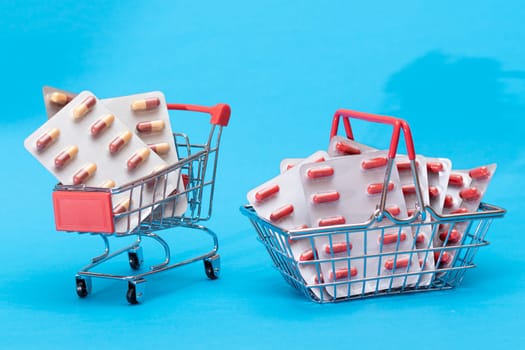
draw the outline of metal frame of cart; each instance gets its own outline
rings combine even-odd
[[[431,208],[420,205],[423,201],[416,166],[414,146],[409,126],[405,121],[400,119],[348,110],[337,110],[332,121],[331,138],[337,134],[341,117],[348,138],[354,139],[349,118],[392,125],[393,129],[381,199],[368,222],[352,225],[338,225],[329,227],[288,230],[281,229],[275,224],[257,215],[253,207],[246,205],[241,208],[241,212],[248,217],[255,229],[261,242],[266,248],[276,267],[286,281],[313,301],[322,303],[358,299],[368,297],[450,289],[460,284],[466,270],[475,267],[473,260],[479,248],[489,244],[484,238],[493,220],[504,216],[506,210],[483,202],[475,213],[439,215]],[[419,205],[415,213],[407,220],[400,220],[393,217],[385,208],[388,184],[396,153],[401,131],[403,132]],[[321,264],[332,264],[330,274],[337,275],[335,262],[346,262],[348,272],[357,259],[365,263],[375,260],[380,267],[388,259],[392,260],[392,275],[382,276],[378,274],[356,278],[349,276],[333,280],[322,279]],[[356,234],[362,234],[364,238],[364,254],[357,256],[334,256],[329,259],[321,259],[316,251],[315,238],[325,236],[329,243],[329,250],[333,252],[332,237],[337,235],[347,242]],[[399,236],[404,230],[413,232],[414,239],[411,250],[403,251],[371,253],[367,250],[366,237],[373,233],[382,238],[395,229]],[[407,254],[411,256],[415,254],[430,255],[436,259],[436,271],[407,272],[406,265],[398,269],[397,263],[401,256]],[[439,225],[448,225],[444,246],[416,249],[416,240],[419,232],[424,228],[431,232],[430,243],[438,232]],[[295,258],[290,245],[297,240],[308,241],[314,255],[312,260],[302,261]],[[447,246],[453,227],[458,223],[468,223],[459,245]],[[316,274],[314,283],[305,281],[299,267],[306,264],[314,266]],[[385,217],[392,221],[391,225],[378,227],[378,223]],[[443,264],[444,258],[450,251],[454,252],[453,261]],[[421,283],[423,275],[431,274],[431,283],[426,285]],[[338,286],[347,286],[348,293],[337,293]],[[407,283],[407,278],[416,276],[417,283]],[[403,280],[400,286],[392,283],[394,279]],[[332,288],[332,295],[323,292],[326,288]],[[376,288],[366,288],[367,284]],[[357,292],[355,286],[360,286]]]
[[[58,231],[67,231],[100,236],[105,246],[103,253],[91,259],[90,263],[76,273],[76,290],[79,297],[85,297],[92,291],[92,278],[102,278],[126,281],[128,285],[126,299],[131,304],[136,304],[143,298],[146,277],[158,273],[198,261],[203,261],[206,274],[210,279],[218,279],[220,272],[220,257],[218,253],[218,237],[212,230],[198,223],[208,220],[211,216],[220,141],[223,127],[227,126],[230,118],[230,107],[224,103],[210,107],[182,104],[168,104],[167,109],[206,113],[211,116],[211,129],[205,144],[192,144],[186,134],[173,133],[179,158],[178,162],[148,176],[117,188],[106,189],[83,186],[56,185],[53,192],[53,199],[56,227]],[[170,244],[157,232],[177,227],[182,227],[202,231],[212,238],[212,249],[206,253],[181,261],[173,262]],[[163,262],[140,271],[144,261],[141,243],[145,237],[155,241],[163,248],[165,257]],[[127,252],[130,267],[138,272],[125,275],[96,272],[95,268],[111,259]],[[141,194],[139,203],[125,212],[113,214],[112,195],[128,194],[130,198],[137,193]],[[135,236],[136,240],[131,244],[115,251],[111,250],[109,237],[119,238]],[[182,191],[166,192],[167,176],[176,177],[178,181],[183,181]],[[142,193],[152,189],[163,194],[149,203],[142,202]],[[184,197],[188,205],[186,212],[177,215],[177,201]],[[127,222],[127,231],[115,233],[116,223],[120,220]]]

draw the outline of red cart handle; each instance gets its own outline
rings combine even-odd
[[[207,113],[211,115],[210,123],[214,125],[227,126],[229,122],[231,111],[230,106],[226,104],[218,104],[211,107],[195,105],[186,104],[182,104],[168,103],[167,106],[168,110],[183,110],[199,112]]]
[[[410,160],[414,160],[416,154],[410,128],[407,122],[401,119],[393,117],[373,114],[344,109],[340,109],[335,112],[333,119],[330,140],[337,134],[340,118],[343,117],[343,122],[347,137],[352,140],[354,139],[349,119],[352,118],[373,122],[385,124],[391,124],[394,128],[389,149],[388,158],[394,159],[397,152],[397,148],[399,141],[401,128],[403,130],[408,156]]]

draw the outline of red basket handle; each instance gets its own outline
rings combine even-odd
[[[395,220],[392,216],[387,213],[385,209],[386,203],[387,189],[392,168],[397,151],[401,130],[403,130],[407,151],[411,166],[411,170],[416,190],[416,194],[419,210],[415,213],[419,212],[423,221],[427,217],[424,208],[423,199],[419,180],[416,169],[416,164],[415,160],[416,154],[410,128],[407,122],[399,118],[388,116],[378,115],[350,110],[342,109],[336,111],[333,118],[330,139],[331,139],[337,134],[339,125],[340,118],[343,117],[343,123],[348,139],[354,139],[349,119],[352,118],[373,122],[392,125],[394,129],[391,139],[388,155],[389,160],[387,166],[380,203],[374,215],[378,221],[381,221],[385,213]],[[415,214],[414,219],[418,216]]]
[[[229,105],[225,104],[218,104],[214,106],[210,107],[197,105],[168,103],[167,106],[168,110],[182,110],[200,112],[207,113],[211,115],[210,123],[214,125],[226,126],[228,125],[231,113],[231,109]]]
[[[415,160],[415,150],[410,128],[407,122],[399,118],[388,116],[379,115],[344,109],[341,109],[336,111],[333,118],[332,127],[330,135],[330,139],[337,135],[340,117],[343,117],[343,122],[347,137],[352,140],[354,139],[349,119],[352,118],[384,124],[391,124],[394,128],[389,149],[388,158],[394,159],[396,154],[400,136],[400,131],[403,130],[408,156],[410,160]]]

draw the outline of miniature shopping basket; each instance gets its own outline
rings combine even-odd
[[[504,217],[505,210],[493,205],[481,203],[476,213],[439,215],[430,207],[422,207],[418,204],[414,215],[405,220],[395,219],[385,208],[387,191],[390,175],[396,154],[401,131],[403,131],[418,202],[423,203],[421,189],[416,167],[414,146],[409,126],[405,121],[400,119],[347,110],[338,110],[334,115],[331,132],[331,138],[337,134],[341,117],[348,139],[354,139],[349,118],[361,119],[366,121],[392,125],[393,129],[381,199],[368,222],[355,225],[340,225],[327,227],[290,230],[281,229],[273,223],[257,215],[252,206],[246,205],[241,208],[241,212],[248,217],[257,232],[259,240],[263,243],[277,268],[286,281],[313,301],[322,303],[358,299],[375,296],[401,294],[415,292],[450,289],[460,284],[467,269],[475,267],[473,260],[479,248],[488,244],[485,236],[493,219]],[[414,233],[414,249],[407,251],[385,252],[381,249],[378,253],[367,249],[366,237],[385,237],[385,232],[399,235],[410,231]],[[315,238],[322,238],[330,244],[326,251],[335,252],[332,239],[349,242],[354,235],[362,235],[364,239],[363,256],[335,256],[333,252],[330,259],[321,259],[317,253],[315,243]],[[420,231],[431,233],[429,241],[432,242],[440,227],[448,227],[445,244],[450,236],[454,225],[460,223],[467,226],[459,245],[434,247],[430,245],[422,249],[415,249],[415,241]],[[347,267],[346,271],[351,271],[351,266],[359,261],[365,265],[379,261],[378,266],[382,266],[388,259],[393,269],[391,275],[383,276],[378,273],[367,274],[366,267],[362,277],[348,273],[340,274],[336,264],[340,267],[342,261]],[[406,264],[398,264],[406,254],[429,256],[436,260],[436,270],[430,271],[407,272]],[[295,258],[291,246],[295,241],[307,241],[314,258],[305,262]],[[300,269],[307,265],[314,266],[314,282],[305,280]],[[329,267],[329,275],[341,277],[323,279],[322,264]],[[377,225],[386,217],[391,222],[386,227]],[[396,270],[397,266],[404,267]]]
[[[102,254],[92,258],[90,263],[76,273],[76,290],[79,297],[86,297],[92,290],[92,278],[102,278],[126,281],[128,285],[126,297],[129,304],[136,304],[143,298],[146,277],[177,267],[198,261],[203,261],[206,275],[211,279],[216,279],[220,272],[220,258],[218,252],[218,238],[213,231],[198,223],[211,218],[213,197],[220,141],[223,127],[227,126],[230,116],[230,107],[224,103],[209,107],[181,104],[166,104],[169,110],[189,111],[207,113],[211,115],[211,129],[205,144],[192,144],[186,134],[173,133],[179,161],[162,170],[128,184],[115,188],[94,188],[81,185],[69,186],[59,184],[54,187],[53,198],[55,222],[58,231],[68,231],[96,235],[102,238],[105,248]],[[176,227],[195,229],[206,233],[212,237],[212,249],[205,253],[186,260],[174,262],[170,246],[157,232]],[[92,269],[111,259],[127,252],[130,267],[137,272],[123,275],[91,271]],[[160,245],[163,249],[165,257],[162,263],[147,268],[143,267],[143,252],[141,244],[143,238],[149,238]],[[114,213],[111,199],[112,195],[127,196],[141,199],[125,212]],[[132,244],[114,251],[110,249],[109,237],[121,238],[135,236]],[[183,182],[183,187],[178,182],[176,187],[179,191],[168,193],[165,179],[169,176]],[[142,195],[151,190],[152,185],[160,195],[150,201],[143,201]],[[182,215],[176,209],[180,199],[187,201],[187,209]],[[116,231],[117,222],[126,222],[127,229]]]

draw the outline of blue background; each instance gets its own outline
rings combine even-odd
[[[525,339],[523,313],[525,309],[523,235],[525,227],[523,216],[525,185],[525,144],[523,140],[525,104],[525,11],[521,1],[407,1],[267,1],[196,1],[58,2],[48,1],[0,2],[0,118],[2,159],[0,203],[2,244],[0,283],[0,348],[127,348],[131,346],[189,348],[353,348],[442,347],[447,349],[497,346],[519,348]],[[303,157],[327,146],[331,115],[338,107],[401,116],[411,124],[418,153],[453,158],[455,168],[466,168],[497,161],[498,171],[484,200],[508,209],[505,219],[494,222],[487,238],[493,243],[480,251],[475,261],[479,267],[467,273],[462,285],[455,290],[324,305],[313,304],[288,286],[274,268],[246,218],[238,212],[248,190],[276,175],[282,157]],[[207,279],[199,262],[150,279],[143,305],[130,307],[124,298],[126,287],[122,282],[95,280],[93,294],[82,300],[75,295],[73,276],[80,267],[103,248],[98,238],[54,231],[51,192],[56,180],[23,149],[23,140],[46,119],[40,90],[44,84],[75,91],[90,90],[102,98],[161,89],[172,102],[203,104],[230,103],[233,112],[230,124],[223,135],[213,219],[208,223],[220,236],[223,275],[216,282]],[[356,138],[380,147],[388,145],[388,129],[357,124]],[[198,116],[172,122],[191,135],[207,130],[207,119]],[[210,242],[182,234],[180,247],[190,256],[203,247],[206,251]],[[146,259],[156,254],[146,250]]]

